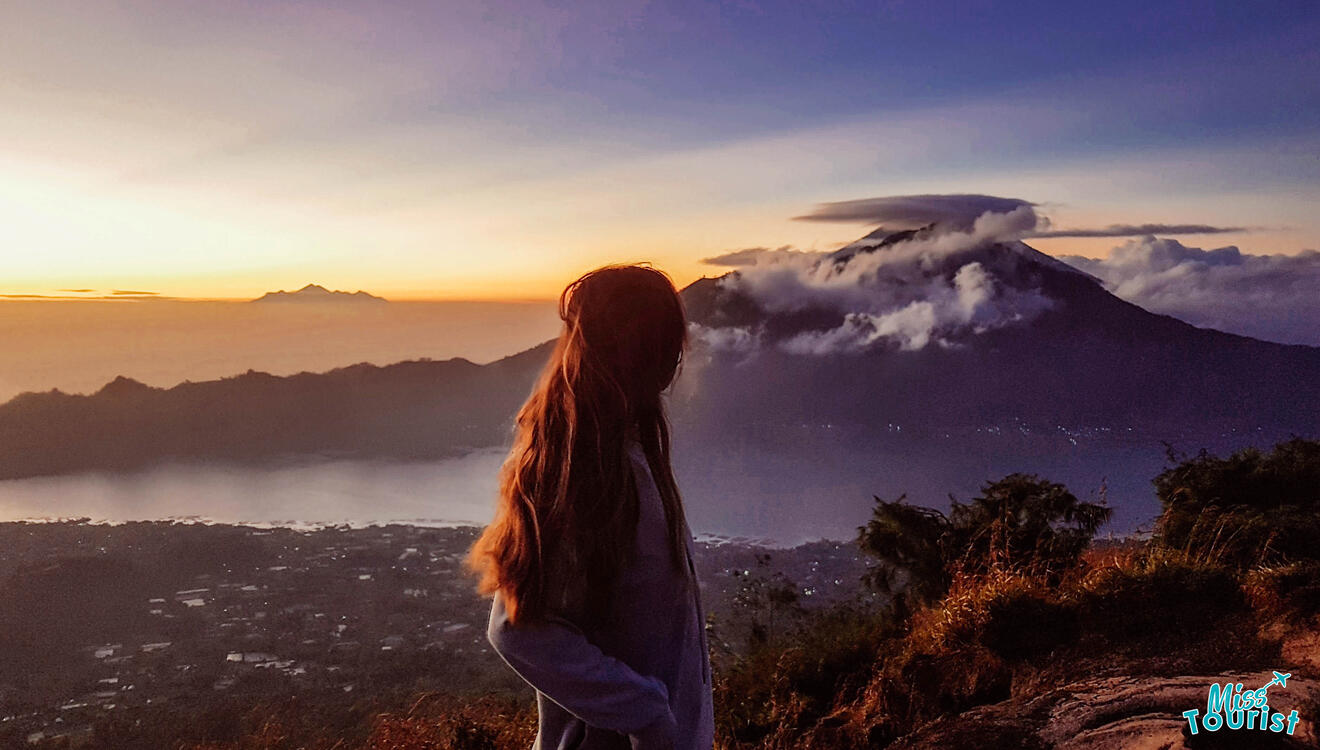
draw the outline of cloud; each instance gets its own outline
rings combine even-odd
[[[4,299],[59,300],[175,300],[180,298],[163,296],[158,292],[146,292],[114,290],[110,295],[62,294],[14,293],[6,293],[0,294],[0,298]],[[57,290],[65,292],[91,292],[97,290]]]
[[[810,252],[794,249],[788,246],[784,246],[772,249],[762,247],[748,248],[726,252],[720,255],[707,258],[700,260],[702,264],[726,267],[736,267],[753,265],[764,260],[768,257],[777,255],[786,257],[814,255]]]
[[[728,327],[709,327],[693,322],[688,325],[690,336],[709,349],[727,352],[752,352],[759,344],[759,335],[746,326]]]
[[[1171,315],[1192,324],[1273,341],[1320,346],[1320,259],[1320,251],[1309,250],[1293,255],[1252,255],[1232,246],[1208,250],[1185,246],[1176,240],[1147,236],[1114,248],[1106,259],[1097,259],[1075,256],[1061,256],[1063,261],[1100,279],[1113,294],[1154,312]]]
[[[1102,228],[1082,228],[1040,231],[1029,236],[1038,238],[1062,238],[1066,237],[1085,238],[1110,237],[1137,237],[1151,235],[1193,235],[1239,233],[1253,231],[1245,227],[1222,227],[1200,224],[1143,224],[1139,225],[1121,224],[1112,224]]]
[[[957,334],[976,334],[1031,317],[1052,304],[1037,289],[1018,289],[997,276],[999,271],[971,258],[961,261],[956,255],[994,242],[1011,242],[1037,227],[1038,218],[1030,205],[1019,204],[1005,212],[985,212],[961,230],[944,224],[886,246],[882,252],[808,252],[786,248],[750,248],[707,259],[710,263],[738,268],[720,281],[721,286],[751,298],[766,314],[790,314],[805,309],[833,311],[842,315],[843,322],[833,329],[803,331],[773,343],[785,352],[808,355],[860,351],[886,345],[912,351],[934,344],[950,346]],[[753,329],[720,329],[701,330],[698,337],[718,349],[746,351],[763,343],[763,337]]]
[[[933,341],[943,346],[953,345],[944,335],[959,330],[980,333],[1031,317],[1050,306],[1050,301],[1038,293],[1029,292],[1024,294],[1010,288],[1002,288],[978,261],[960,266],[951,283],[932,283],[925,290],[924,296],[896,309],[881,313],[849,312],[839,327],[825,331],[810,331],[798,334],[782,343],[781,348],[789,352],[801,354],[825,354],[843,351],[862,351],[882,341],[895,342],[901,350],[921,350]]]
[[[1030,206],[1020,206],[1005,213],[985,212],[966,230],[939,227],[886,247],[884,252],[856,252],[842,256],[836,253],[808,252],[782,248],[771,250],[750,249],[731,253],[739,271],[723,282],[754,298],[765,311],[787,312],[809,307],[825,307],[843,312],[858,311],[875,312],[874,306],[892,307],[899,298],[905,305],[912,292],[933,278],[933,269],[949,256],[990,243],[1016,240],[1037,226],[1037,218]]]
[[[936,223],[966,230],[979,218],[987,214],[1006,214],[1023,207],[1035,210],[1040,204],[1021,199],[977,194],[924,194],[880,197],[818,204],[808,213],[795,217],[794,220],[848,223],[880,224],[889,229],[914,229]],[[1238,233],[1252,231],[1249,227],[1226,227],[1204,224],[1149,223],[1143,224],[1113,224],[1098,228],[1051,229],[1047,217],[1039,216],[1037,230],[1026,236],[1038,238],[1138,237],[1149,235],[1192,235]],[[737,265],[732,263],[718,263],[718,265]]]
[[[969,194],[896,196],[820,204],[801,220],[882,223],[886,228],[833,253],[807,252],[788,247],[739,249],[702,261],[736,269],[719,283],[751,298],[767,314],[789,314],[808,309],[838,312],[844,321],[832,330],[808,330],[771,343],[799,355],[859,350],[885,344],[912,351],[933,344],[951,346],[959,334],[977,333],[1030,318],[1053,303],[1040,292],[1004,276],[1006,269],[985,266],[971,258],[960,264],[955,254],[991,243],[1009,243],[1032,237],[1139,237],[1117,248],[1104,260],[1070,256],[1059,259],[1101,280],[1114,294],[1157,313],[1168,314],[1197,325],[1284,343],[1320,344],[1320,252],[1310,250],[1294,256],[1245,254],[1233,246],[1210,250],[1190,247],[1155,234],[1218,234],[1253,231],[1249,228],[1200,224],[1115,224],[1100,228],[1051,229],[1048,219],[1036,212],[1038,204],[1014,198]],[[702,332],[713,348],[746,351],[765,343],[757,330]],[[888,241],[889,233],[905,228],[922,230],[875,253],[868,250]]]
[[[926,194],[882,197],[819,204],[808,213],[794,218],[803,221],[878,224],[894,229],[914,229],[937,223],[967,230],[979,218],[986,214],[1007,214],[1019,208],[1031,209],[1038,204],[1020,199],[974,194]]]

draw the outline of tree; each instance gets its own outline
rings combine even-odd
[[[1031,474],[1015,473],[982,486],[981,495],[964,504],[954,500],[947,516],[933,509],[907,505],[905,495],[890,503],[876,496],[871,520],[859,529],[858,545],[882,563],[867,576],[867,583],[878,591],[894,597],[895,607],[902,612],[912,605],[942,597],[955,571],[981,574],[994,566],[1054,576],[1075,565],[1098,529],[1111,518],[1112,510],[1102,503],[1080,502],[1066,487]]]
[[[863,580],[872,589],[891,598],[897,611],[905,613],[909,602],[929,601],[941,596],[949,586],[949,566],[950,520],[938,510],[906,504],[906,495],[902,495],[895,501],[886,501],[875,495],[871,521],[859,529],[858,542],[863,551],[877,558],[881,564],[870,569]]]
[[[1061,484],[1050,482],[1030,474],[1015,473],[983,486],[982,495],[965,504],[953,502],[950,518],[953,551],[960,554],[964,571],[981,572],[996,564],[1017,569],[1029,568],[1046,573],[1064,570],[1075,565],[1097,531],[1112,516],[1112,509],[1102,504],[1081,502]]]

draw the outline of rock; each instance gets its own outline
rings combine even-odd
[[[1298,709],[1301,718],[1293,736],[1250,730],[1201,731],[1196,737],[1190,736],[1183,712],[1193,709],[1205,710],[1208,689],[1212,683],[1241,682],[1248,691],[1270,682],[1273,673],[1263,672],[1165,677],[1110,677],[1079,681],[1034,697],[978,707],[959,716],[937,721],[901,741],[895,746],[912,750],[970,746],[987,747],[1008,747],[1005,741],[1012,737],[1011,746],[1057,750],[1194,750],[1202,748],[1317,748],[1315,707],[1320,705],[1320,681],[1298,677],[1289,680],[1286,688],[1272,687],[1268,697],[1271,710],[1286,713]]]

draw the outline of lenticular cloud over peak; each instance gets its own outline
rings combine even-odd
[[[804,221],[877,224],[893,229],[915,229],[931,225],[943,225],[968,231],[979,218],[987,214],[1008,214],[1019,209],[1033,210],[1037,204],[1020,199],[976,194],[924,194],[881,197],[818,204],[813,210],[794,219]]]

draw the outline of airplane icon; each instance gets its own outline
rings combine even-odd
[[[1287,680],[1291,677],[1291,673],[1281,673],[1273,670],[1274,678],[1263,687],[1268,688],[1273,685],[1277,684],[1281,687],[1286,687]]]

